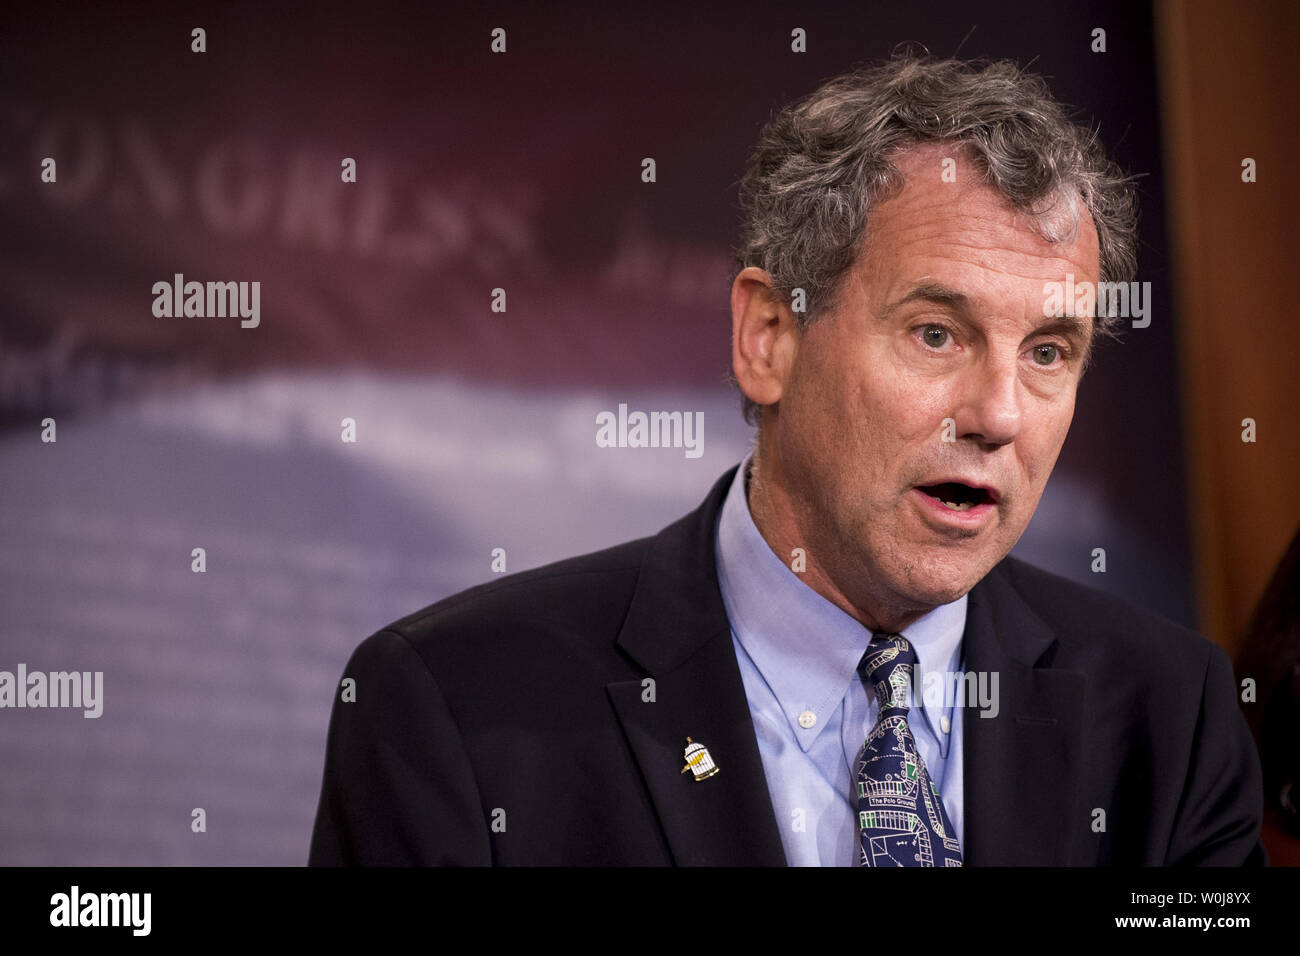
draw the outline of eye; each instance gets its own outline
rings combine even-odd
[[[1061,350],[1059,346],[1048,344],[1044,344],[1032,348],[1033,361],[1040,366],[1052,366],[1061,355]]]
[[[950,339],[950,335],[948,330],[942,326],[931,325],[923,327],[922,332],[922,337],[925,344],[937,349],[942,347],[947,344]]]

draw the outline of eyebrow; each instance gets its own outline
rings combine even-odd
[[[881,314],[881,319],[887,319],[904,306],[915,301],[924,301],[948,307],[956,311],[968,313],[971,311],[972,301],[970,297],[963,293],[937,283],[925,283],[915,287],[900,299],[885,307]]]
[[[925,283],[915,287],[902,297],[884,308],[881,313],[881,319],[886,320],[903,307],[915,301],[923,301],[947,307],[954,311],[969,314],[973,309],[973,298],[959,291],[936,283]],[[1091,337],[1086,316],[1067,314],[1066,315],[1045,317],[1047,321],[1035,327],[1031,334],[1035,335],[1056,333],[1070,337],[1086,345]]]
[[[1033,334],[1058,333],[1074,339],[1086,345],[1090,339],[1089,327],[1085,317],[1069,314],[1062,316],[1053,316],[1046,322],[1033,330]]]

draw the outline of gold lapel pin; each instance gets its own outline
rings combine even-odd
[[[681,770],[681,774],[691,770],[694,775],[693,779],[698,782],[709,778],[719,773],[720,769],[713,760],[706,746],[693,740],[688,735],[684,756],[687,764]]]

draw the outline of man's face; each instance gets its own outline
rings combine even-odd
[[[1019,540],[1036,507],[1068,431],[1093,321],[1044,318],[1044,283],[1098,281],[1098,240],[1083,204],[1076,239],[1056,245],[1045,241],[993,189],[979,183],[974,167],[958,154],[958,183],[941,181],[941,160],[953,150],[927,145],[908,152],[897,164],[907,178],[904,189],[872,210],[865,251],[848,275],[835,308],[800,336],[770,429],[799,528],[837,589],[857,606],[925,609],[957,599],[981,579]]]

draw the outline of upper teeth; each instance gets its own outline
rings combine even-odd
[[[945,506],[951,509],[963,511],[968,509],[974,506],[974,502],[964,502],[960,504],[948,501],[944,501]]]

